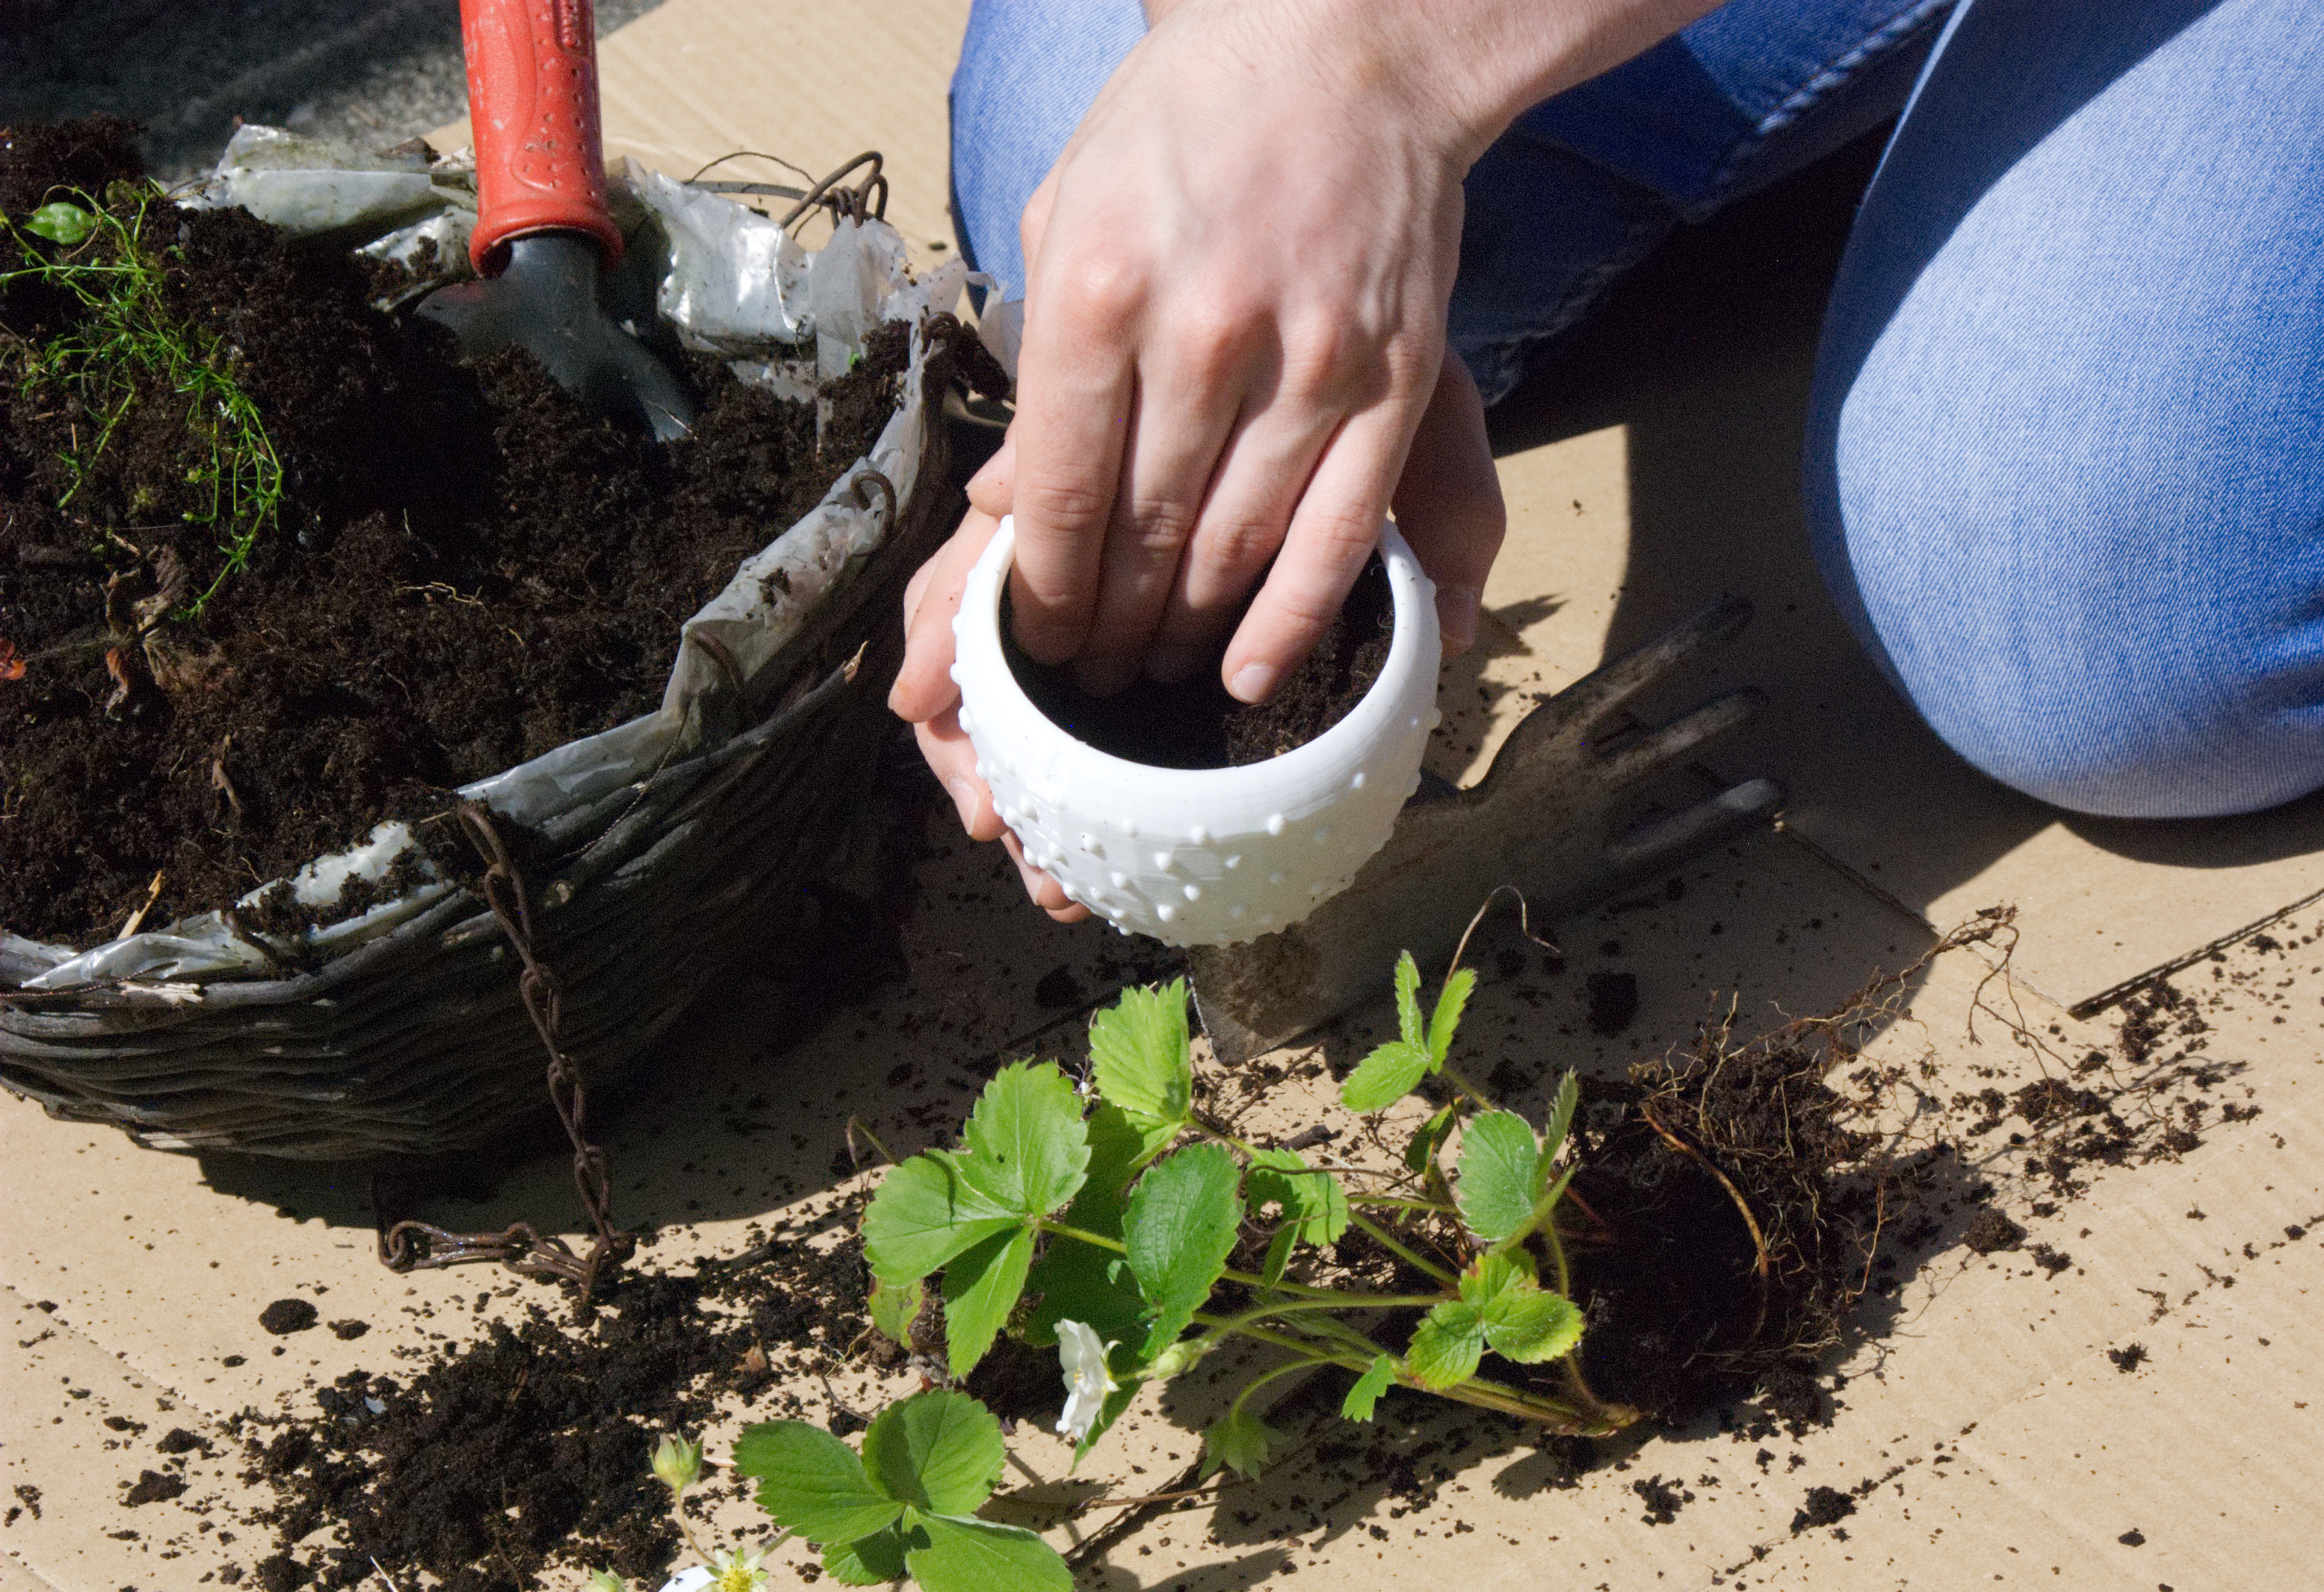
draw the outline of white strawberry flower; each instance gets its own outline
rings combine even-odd
[[[1063,1320],[1056,1322],[1056,1333],[1068,1398],[1056,1430],[1078,1443],[1085,1439],[1098,1419],[1107,1395],[1119,1388],[1108,1371],[1108,1355],[1116,1343],[1102,1342],[1093,1330],[1084,1323]]]

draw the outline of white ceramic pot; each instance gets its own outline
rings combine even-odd
[[[998,811],[1034,863],[1057,879],[1068,896],[1123,931],[1137,931],[1177,945],[1235,944],[1297,921],[1346,885],[1388,836],[1402,805],[1416,787],[1425,741],[1439,717],[1434,703],[1441,645],[1431,583],[1393,524],[1384,525],[1380,549],[1393,595],[1394,626],[1388,659],[1368,695],[1318,739],[1261,763],[1211,769],[1167,768],[1132,762],[1081,742],[1040,713],[1019,685],[1004,656],[1000,631],[1001,594],[1014,557],[1013,521],[1006,519],[970,576],[954,625],[961,718]]]

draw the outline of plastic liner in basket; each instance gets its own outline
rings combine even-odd
[[[882,221],[843,222],[823,250],[807,252],[767,217],[635,167],[617,189],[659,314],[687,345],[727,357],[743,379],[809,391],[819,367],[845,365],[875,325],[901,318],[913,327],[902,400],[868,456],[844,471],[820,504],[742,564],[727,587],[687,621],[659,710],[462,788],[461,795],[529,833],[534,942],[563,985],[563,1037],[594,1084],[613,1081],[739,957],[805,961],[817,919],[814,889],[870,787],[887,724],[883,697],[902,647],[893,618],[904,580],[943,537],[946,489],[940,402],[950,355],[927,336],[927,317],[949,310],[967,275],[956,262],[912,280],[900,239]],[[318,1159],[437,1155],[474,1146],[512,1128],[541,1107],[541,1058],[501,928],[479,898],[430,865],[404,824],[391,821],[351,850],[314,860],[289,881],[300,902],[327,908],[351,875],[379,881],[397,868],[424,882],[361,914],[293,935],[252,932],[235,912],[210,912],[89,947],[54,945],[0,934],[0,1082],[64,1118],[115,1122],[148,1146]],[[474,199],[458,163],[358,156],[268,129],[244,127],[191,204],[241,205],[290,230],[385,253],[462,235]]]

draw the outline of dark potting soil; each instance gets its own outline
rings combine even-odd
[[[1236,767],[1265,760],[1311,741],[1339,722],[1367,695],[1387,660],[1393,632],[1393,598],[1384,566],[1376,555],[1360,575],[1344,604],[1310,653],[1266,701],[1247,705],[1226,692],[1214,669],[1204,669],[1184,682],[1166,685],[1142,677],[1120,693],[1098,698],[1076,687],[1065,668],[1042,666],[1018,649],[1009,635],[1005,603],[1002,630],[1005,657],[1025,694],[1046,716],[1088,745],[1142,765],[1183,768]]]
[[[741,384],[706,358],[685,365],[701,397],[696,435],[669,447],[582,410],[523,352],[475,359],[372,308],[381,281],[337,250],[297,247],[243,212],[181,212],[115,187],[111,205],[162,268],[166,319],[249,395],[281,466],[284,501],[248,556],[191,621],[180,617],[225,567],[219,529],[187,520],[209,511],[211,485],[188,478],[210,455],[211,421],[149,373],[109,420],[64,382],[27,379],[26,360],[76,323],[75,303],[39,282],[0,290],[8,390],[0,437],[0,930],[80,945],[215,906],[359,840],[384,817],[443,814],[454,788],[650,710],[659,702],[682,622],[752,554],[816,502],[893,411],[907,348],[901,327],[874,337],[860,366],[832,384],[820,442],[813,409]],[[0,201],[21,229],[27,209],[69,189],[87,195],[136,170],[124,124],[102,121],[0,132]],[[58,248],[0,236],[0,271]]]
[[[1674,1422],[1760,1387],[1772,1395],[1784,1419],[1816,1424],[1821,1399],[1809,1378],[1858,1297],[1878,1229],[1875,1184],[1849,1181],[1864,1162],[1869,1140],[1840,1124],[1849,1105],[1824,1082],[1831,1059],[1796,1038],[1778,1035],[1731,1052],[1708,1040],[1701,1050],[1637,1067],[1625,1082],[1584,1094],[1620,1110],[1611,1128],[1583,1146],[1574,1188],[1601,1226],[1572,1245],[1576,1296],[1589,1315],[1581,1369],[1595,1394]]]
[[[534,1306],[515,1328],[495,1321],[473,1345],[434,1360],[408,1379],[355,1370],[315,1391],[319,1417],[247,1430],[250,1481],[272,1489],[275,1551],[255,1567],[261,1587],[356,1587],[385,1565],[400,1586],[423,1576],[451,1592],[534,1587],[546,1569],[610,1569],[632,1584],[656,1585],[680,1545],[664,1490],[645,1462],[663,1434],[699,1435],[722,1395],[751,1399],[762,1418],[802,1413],[798,1399],[770,1393],[776,1384],[832,1367],[861,1328],[867,1292],[859,1241],[850,1236],[835,1248],[778,1239],[741,1258],[676,1276],[633,1268],[615,1275],[585,1322]],[[862,1200],[832,1214],[852,1226]]]

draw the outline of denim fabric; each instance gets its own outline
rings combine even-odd
[[[1470,367],[1489,405],[1517,387],[1531,351],[1583,317],[1611,282],[1683,221],[1703,219],[1722,205],[1793,173],[1897,114],[1951,0],[1735,0],[1643,54],[1526,113],[1469,173],[1460,272],[1448,311],[1448,339]]]
[[[1028,277],[1019,232],[1020,213],[1112,70],[1147,31],[1139,0],[974,0],[951,88],[949,104],[953,213],[963,259],[996,280],[1004,301],[1023,298]]]
[[[2324,784],[2324,43],[2301,0],[1975,0],[1950,28],[1860,212],[1828,319],[1811,420],[1806,485],[1819,560],[1850,622],[1941,737],[1994,778],[2061,806],[2118,817],[2218,814],[2266,808]]]

